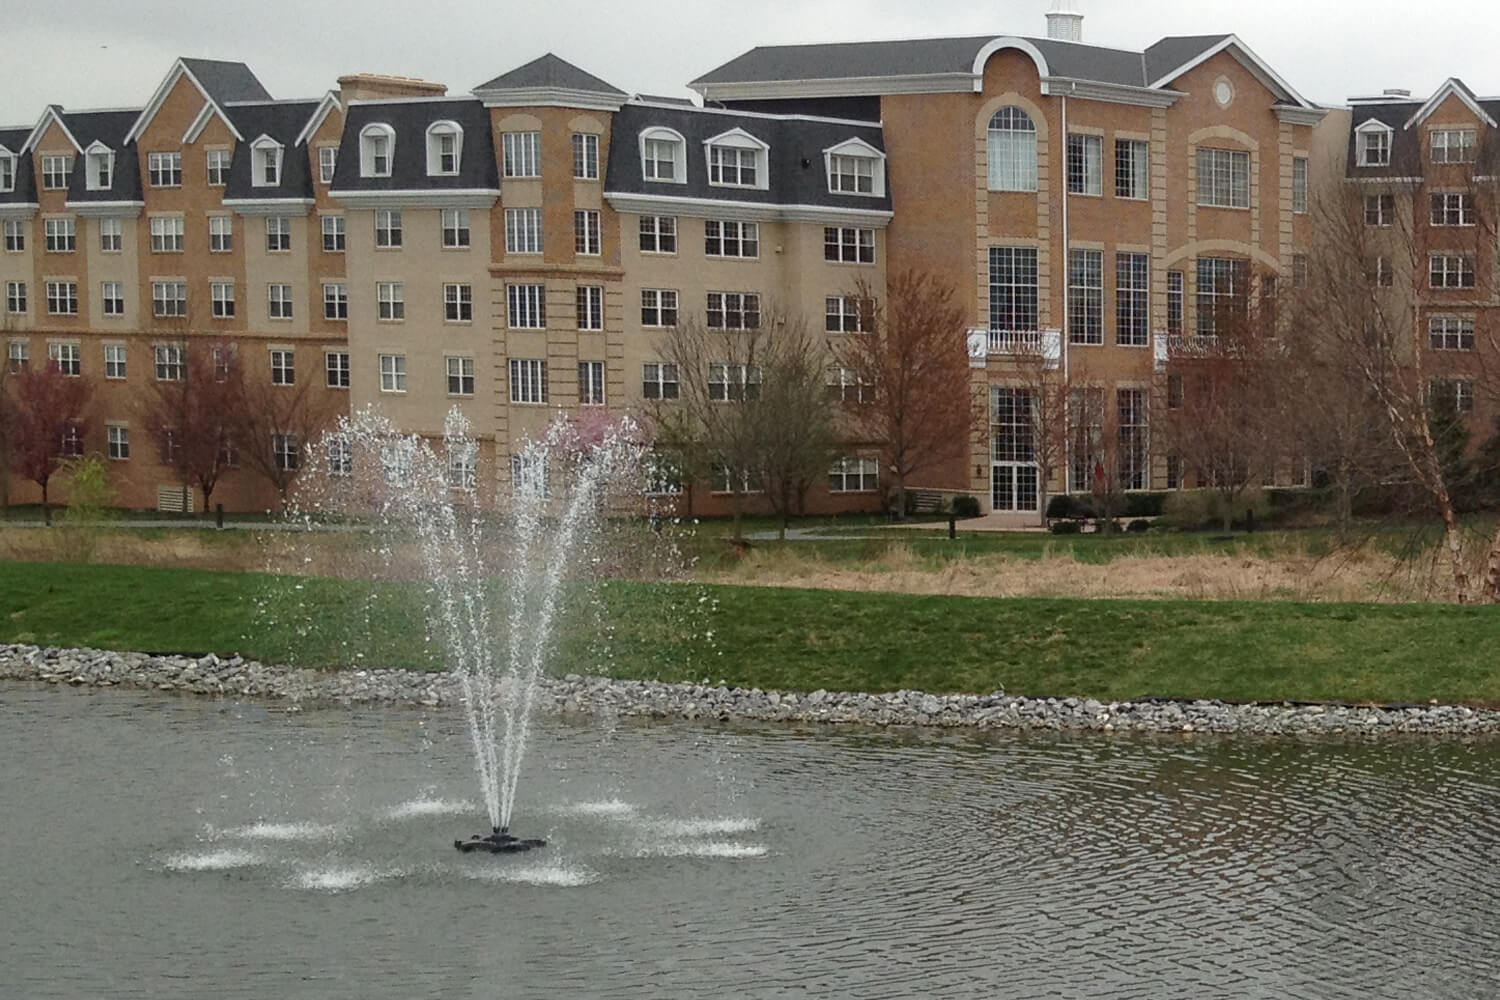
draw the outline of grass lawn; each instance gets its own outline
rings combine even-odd
[[[603,585],[597,602],[577,600],[552,670],[792,689],[924,690],[1073,695],[1112,699],[1151,695],[1249,700],[1305,699],[1500,703],[1500,608],[1418,604],[1386,605],[973,598],[770,588],[617,582]],[[439,668],[439,644],[427,641],[421,586],[157,568],[12,562],[0,564],[0,641],[155,650],[239,652],[256,658],[318,666],[362,664]]]

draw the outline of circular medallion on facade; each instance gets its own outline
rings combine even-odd
[[[1221,107],[1227,107],[1234,99],[1234,86],[1227,78],[1220,77],[1214,85],[1213,93],[1216,101]]]

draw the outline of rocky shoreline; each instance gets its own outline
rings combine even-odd
[[[542,679],[536,705],[543,712],[725,721],[735,720],[889,726],[1113,732],[1379,736],[1389,734],[1460,736],[1500,735],[1500,712],[1452,705],[1377,706],[1266,704],[1232,704],[1213,701],[1146,700],[1123,702],[1004,695],[937,695],[910,690],[879,694],[817,691],[809,693],[570,676]],[[458,688],[449,675],[405,670],[358,669],[327,671],[269,665],[236,657],[169,655],[0,644],[0,680],[34,681],[81,686],[120,686],[186,694],[285,702],[291,708],[326,705],[395,705],[437,708],[458,703]]]

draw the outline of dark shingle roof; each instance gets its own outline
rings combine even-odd
[[[90,112],[58,112],[63,122],[76,140],[84,154],[97,140],[115,152],[114,169],[110,187],[103,190],[88,190],[86,156],[81,155],[75,160],[73,172],[69,181],[68,202],[129,201],[142,201],[139,157],[135,143],[125,146],[123,141],[139,114],[137,110]]]
[[[540,57],[474,88],[474,92],[552,88],[604,94],[613,97],[626,97],[625,92],[551,53],[547,53]]]
[[[335,191],[498,190],[499,182],[489,113],[478,99],[459,98],[431,102],[427,100],[352,104],[347,111],[333,186]],[[458,175],[451,176],[427,176],[426,135],[429,125],[446,120],[455,122],[464,130]],[[360,132],[371,123],[384,123],[396,131],[391,176],[382,178],[360,176]]]
[[[213,100],[221,106],[229,102],[265,102],[273,99],[246,64],[238,62],[190,58],[181,58],[181,62],[192,74]]]
[[[1166,37],[1147,48],[1144,54],[1147,84],[1153,83],[1165,75],[1190,62],[1204,52],[1221,43],[1230,36],[1226,34],[1214,35]]]
[[[316,100],[238,105],[225,110],[245,141],[236,145],[224,194],[225,199],[311,199],[314,195],[307,147],[295,145],[295,140],[320,102]],[[278,186],[252,186],[252,144],[264,134],[284,146]]]
[[[0,192],[0,204],[34,204],[37,200],[33,166],[34,157],[20,155],[21,148],[32,130],[28,127],[0,129],[0,144],[17,157],[15,165],[16,171],[14,189],[9,192]]]

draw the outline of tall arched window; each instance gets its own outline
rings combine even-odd
[[[1015,106],[1007,106],[997,110],[988,124],[988,186],[990,190],[1032,192],[1037,191],[1037,132],[1035,123],[1025,111]]]

